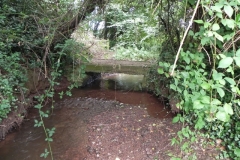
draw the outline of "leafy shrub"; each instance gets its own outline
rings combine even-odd
[[[1,75],[0,82],[0,121],[4,118],[6,118],[8,113],[10,112],[12,107],[16,107],[16,93],[19,93],[19,89],[23,89],[24,83],[27,79],[26,78],[26,74],[20,64],[20,60],[19,53],[14,53],[10,55],[10,56],[5,53],[2,52],[2,54],[0,54],[0,77]]]
[[[139,49],[136,47],[132,48],[134,47],[123,48],[125,47],[121,47],[116,49],[115,48],[115,53],[114,58],[120,60],[124,60],[141,61],[155,61],[157,59],[158,55],[158,52],[154,53],[150,51],[148,51],[144,49]]]
[[[186,121],[196,129],[203,129],[208,137],[222,140],[221,144],[225,149],[220,156],[222,158],[227,158],[240,159],[240,150],[239,135],[240,103],[239,96],[240,94],[239,85],[240,49],[237,40],[239,38],[240,22],[240,15],[238,9],[240,4],[239,1],[226,1],[220,0],[210,4],[208,1],[202,1],[202,5],[205,9],[202,19],[194,21],[199,24],[199,31],[197,32],[190,31],[189,34],[193,41],[185,45],[185,50],[182,49],[176,68],[169,63],[159,63],[160,68],[158,70],[159,74],[163,74],[169,78],[170,83],[169,87],[177,97],[180,102],[176,105],[184,112],[183,117],[185,121]],[[172,121],[176,122],[180,120],[179,116]],[[209,18],[214,20],[212,21],[208,21]]]

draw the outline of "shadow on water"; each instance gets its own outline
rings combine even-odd
[[[62,100],[56,99],[56,108],[51,116],[45,120],[45,124],[50,127],[56,127],[56,132],[54,135],[54,142],[52,143],[53,151],[55,159],[74,159],[74,157],[78,156],[73,154],[73,150],[77,151],[79,157],[84,157],[85,151],[84,150],[87,139],[86,126],[86,120],[82,118],[78,107],[69,107],[70,104],[65,101],[68,99],[79,100],[79,97],[88,98],[95,98],[103,100],[115,100],[123,103],[140,106],[146,108],[150,116],[157,118],[170,118],[174,115],[164,106],[163,102],[154,96],[146,92],[142,92],[143,86],[143,75],[111,74],[109,75],[105,74],[100,77],[91,78],[91,83],[80,89],[74,89],[72,92],[72,97],[66,97]],[[35,128],[33,119],[38,118],[38,111],[35,109],[31,109],[27,120],[23,124],[21,128],[17,131],[8,135],[6,139],[0,143],[0,160],[13,160],[17,159],[22,160],[36,160],[40,159],[40,153],[42,153],[47,146],[46,145],[44,131],[40,128]],[[82,145],[84,147],[77,147]],[[71,102],[73,105],[75,102]]]

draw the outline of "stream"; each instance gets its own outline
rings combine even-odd
[[[86,125],[90,120],[93,117],[103,112],[115,111],[116,106],[127,104],[142,107],[146,109],[149,116],[160,119],[165,118],[170,118],[174,116],[169,109],[166,108],[161,100],[149,93],[140,91],[142,87],[141,85],[142,75],[135,75],[115,74],[107,76],[103,78],[94,80],[87,86],[80,89],[73,89],[71,97],[65,97],[62,99],[56,98],[55,107],[49,118],[45,118],[44,121],[45,125],[50,128],[54,127],[56,128],[56,132],[53,137],[54,140],[51,144],[55,160],[56,159],[70,159],[83,159],[86,154],[86,144],[88,140],[88,134],[86,131]],[[4,141],[0,142],[0,160],[36,160],[41,159],[40,154],[44,152],[44,150],[47,146],[43,129],[41,128],[34,127],[34,119],[39,119],[38,110],[31,108],[28,116],[20,128],[16,131],[8,135]],[[77,150],[77,153],[72,151]],[[50,160],[50,157],[46,158]]]

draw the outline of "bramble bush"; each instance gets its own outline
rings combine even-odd
[[[159,64],[160,68],[158,70],[159,74],[165,74],[169,79],[170,83],[169,87],[172,91],[172,94],[176,95],[179,102],[176,106],[183,111],[183,114],[178,116],[173,119],[173,122],[184,121],[193,126],[197,130],[201,129],[208,132],[204,132],[206,136],[215,140],[220,138],[221,144],[225,148],[219,158],[225,158],[240,159],[240,138],[239,134],[240,128],[240,101],[239,78],[240,56],[239,40],[240,34],[240,15],[239,10],[240,2],[236,0],[230,1],[220,0],[212,2],[205,0],[201,2],[201,9],[203,9],[203,14],[202,19],[194,20],[199,26],[199,31],[195,32],[189,30],[188,38],[192,38],[193,41],[189,42],[181,51],[177,66],[175,67],[169,63],[165,62],[160,62]],[[191,132],[189,128],[183,128],[179,135],[183,135],[182,138],[187,138],[192,137],[186,132]]]

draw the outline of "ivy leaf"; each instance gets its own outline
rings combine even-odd
[[[233,62],[233,58],[229,57],[226,57],[220,60],[218,68],[225,68],[229,67],[232,63]]]
[[[215,31],[219,30],[220,28],[218,24],[216,23],[214,23],[212,27],[212,30]]]
[[[221,121],[226,122],[228,122],[230,119],[230,117],[226,112],[222,111],[218,111],[216,115],[216,118]]]
[[[234,154],[238,157],[240,157],[240,148],[235,148],[234,150]]]
[[[236,65],[240,67],[240,57],[234,57],[234,58]]]
[[[225,13],[227,14],[229,18],[231,18],[233,14],[233,8],[229,5],[225,5],[224,8]]]
[[[231,114],[229,115],[233,115],[233,110],[231,105],[227,103],[225,104],[223,105],[225,106],[223,106],[226,113]]]
[[[216,89],[221,98],[223,98],[225,94],[224,90],[221,88],[220,87],[216,88]]]

